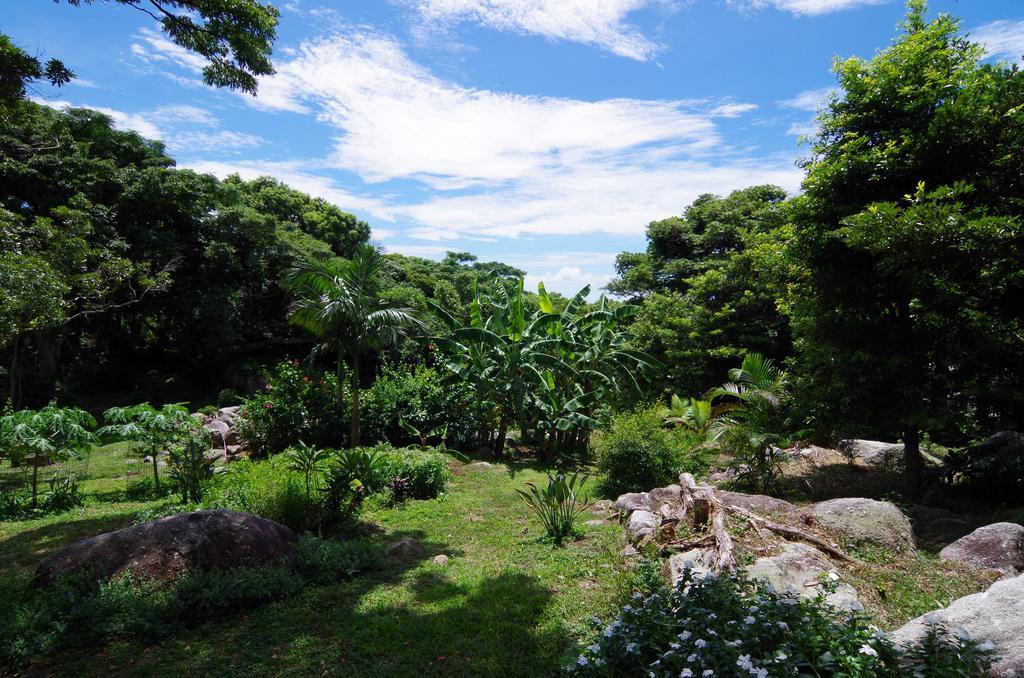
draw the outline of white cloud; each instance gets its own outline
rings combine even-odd
[[[410,235],[427,240],[602,232],[636,235],[650,220],[679,211],[702,192],[723,192],[754,183],[774,182],[795,190],[801,176],[788,157],[754,161],[728,153],[713,119],[752,110],[752,104],[689,101],[618,99],[593,101],[524,95],[469,88],[442,80],[412,61],[392,38],[357,33],[303,43],[293,59],[277,64],[277,75],[262,81],[254,106],[290,110],[307,107],[338,131],[328,165],[356,174],[369,183],[400,179],[417,181],[429,196],[417,202],[390,205],[389,213],[414,222]]]
[[[634,26],[624,21],[630,13],[656,4],[669,5],[663,0],[527,0],[406,0],[418,13],[428,30],[432,27],[445,27],[463,21],[473,22],[497,30],[544,36],[551,39],[571,41],[595,46],[621,56],[647,62],[661,47],[646,37]]]
[[[754,10],[772,7],[780,11],[784,11],[801,16],[813,16],[865,6],[883,4],[891,0],[728,0],[728,4],[747,10]]]
[[[137,36],[140,41],[132,44],[130,50],[134,56],[150,63],[170,63],[195,73],[200,73],[207,63],[205,58],[186,49],[167,39],[163,34],[148,28],[142,28]]]
[[[813,121],[799,122],[791,123],[787,130],[786,134],[788,135],[801,137],[806,136],[810,137],[814,136],[818,133],[819,129],[818,125]]]
[[[804,111],[815,112],[819,110],[826,102],[830,96],[838,91],[836,87],[826,87],[822,88],[806,90],[802,91],[790,99],[782,100],[775,102],[780,106]]]
[[[711,110],[710,114],[715,117],[732,118],[738,117],[748,112],[758,109],[758,105],[751,103],[728,103],[719,106]]]
[[[1009,60],[1015,62],[1019,62],[1024,54],[1024,21],[998,20],[979,27],[969,32],[969,37],[973,40],[982,44],[989,55]]]
[[[536,274],[532,273],[527,274],[524,281],[524,288],[531,290],[538,290],[538,283],[543,282],[547,290],[558,292],[567,296],[575,295],[586,285],[591,285],[591,290],[588,298],[593,299],[601,295],[601,289],[613,278],[611,274],[586,271],[576,266],[565,266],[555,271],[544,271]]]

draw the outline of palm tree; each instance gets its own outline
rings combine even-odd
[[[349,446],[356,447],[360,444],[360,359],[368,352],[396,345],[411,332],[423,328],[413,309],[389,307],[381,297],[385,259],[381,251],[368,243],[358,247],[351,260],[335,263],[311,259],[302,260],[287,275],[285,285],[297,297],[291,308],[291,322],[306,329],[316,336],[320,342],[315,352],[333,352],[337,361],[339,406],[343,401],[343,388],[346,359],[350,370],[350,385],[352,396]]]

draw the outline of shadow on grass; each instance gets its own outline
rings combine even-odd
[[[28,675],[101,673],[165,675],[181,672],[223,675],[314,675],[405,676],[442,675],[488,676],[551,675],[557,670],[559,658],[571,639],[560,623],[546,618],[553,593],[535,578],[511,568],[494,576],[480,576],[431,563],[434,556],[444,552],[456,562],[461,553],[444,543],[426,540],[420,530],[391,531],[376,541],[385,544],[408,536],[418,540],[423,552],[410,560],[386,561],[383,568],[335,585],[308,588],[299,595],[244,613],[209,622],[192,629],[166,629],[163,642],[148,647],[132,642],[111,643],[84,653],[65,653],[30,666]]]
[[[42,557],[55,550],[75,541],[128,526],[132,522],[133,512],[71,520],[61,520],[25,530],[0,541],[0,573],[6,572],[11,568],[34,567]]]

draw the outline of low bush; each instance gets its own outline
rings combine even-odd
[[[597,638],[564,667],[567,673],[603,676],[919,676],[984,676],[993,661],[992,646],[948,635],[942,628],[933,627],[922,642],[906,651],[899,649],[860,612],[836,610],[824,600],[830,588],[825,585],[814,600],[778,592],[762,581],[752,581],[741,575],[697,578],[687,571],[674,589],[662,587],[647,596],[639,592],[608,625],[597,622]]]
[[[86,573],[64,576],[45,589],[33,590],[22,580],[4,580],[0,581],[0,657],[0,667],[16,667],[33,658],[76,647],[92,646],[103,641],[119,639],[156,640],[176,628],[189,627],[295,595],[306,587],[324,585],[350,578],[379,564],[382,556],[376,547],[365,541],[340,542],[305,536],[296,544],[293,554],[277,564],[221,571],[194,571],[168,585],[121,575],[106,581],[97,581]]]
[[[455,447],[461,447],[470,443],[480,427],[483,411],[468,387],[460,383],[446,383],[435,370],[421,367],[414,372],[401,369],[385,369],[371,387],[361,394],[361,421],[364,439],[371,443],[389,443],[395,445],[420,444],[446,442]]]
[[[347,404],[337,402],[337,378],[332,374],[302,369],[297,362],[285,362],[279,364],[266,375],[267,383],[265,389],[242,403],[238,425],[241,434],[249,443],[253,457],[264,457],[283,451],[301,440],[314,447],[338,447],[345,441],[347,429]]]
[[[436,497],[443,493],[447,484],[451,477],[451,472],[448,466],[448,457],[441,453],[426,450],[406,449],[385,451],[382,456],[381,472],[386,487],[394,488],[396,480],[405,480],[403,486],[408,498],[427,499]],[[399,501],[403,497],[396,497]]]
[[[22,520],[63,513],[83,505],[84,500],[78,486],[77,477],[73,474],[61,475],[54,472],[48,480],[46,486],[38,495],[36,506],[32,508],[32,496],[28,491],[10,491],[0,492],[0,520]]]
[[[675,482],[679,472],[697,473],[707,467],[706,451],[693,445],[685,435],[664,427],[663,418],[657,409],[647,408],[613,416],[606,429],[595,433],[592,443],[597,459],[597,465],[602,474],[600,489],[605,495],[616,495],[626,492],[643,491]]]

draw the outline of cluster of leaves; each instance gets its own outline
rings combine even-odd
[[[503,453],[507,432],[514,425],[522,431],[537,430],[544,436],[544,455],[550,459],[557,451],[572,451],[586,444],[589,431],[596,427],[598,406],[614,404],[640,392],[640,380],[660,366],[653,358],[631,348],[625,327],[633,308],[611,303],[603,295],[593,309],[586,306],[589,285],[578,293],[559,311],[541,283],[538,292],[538,310],[529,310],[522,279],[497,287],[496,294],[485,300],[475,288],[467,326],[439,306],[433,308],[449,327],[449,335],[431,340],[445,353],[448,369],[461,381],[470,385],[478,401],[492,408],[497,431],[490,442],[496,457]]]
[[[378,565],[381,559],[379,549],[364,540],[339,541],[303,536],[288,558],[274,565],[240,568],[224,571],[193,571],[167,585],[126,575],[99,582],[88,573],[67,575],[41,591],[30,589],[23,580],[12,579],[3,581],[0,599],[0,624],[5,631],[0,641],[0,666],[13,668],[34,658],[77,647],[94,647],[96,643],[119,639],[155,641],[174,629],[190,627],[291,596],[310,586],[320,586],[351,578]]]
[[[992,645],[949,634],[939,627],[932,627],[922,641],[908,649],[898,648],[860,612],[835,609],[825,601],[829,586],[824,586],[814,599],[778,592],[761,580],[750,580],[742,574],[698,577],[688,568],[673,589],[662,587],[647,595],[638,592],[609,624],[595,620],[597,638],[566,665],[565,672],[578,675],[614,676],[856,676],[985,676],[995,657]]]
[[[319,448],[337,446],[345,440],[345,402],[339,403],[339,385],[335,374],[321,372],[301,365],[296,361],[285,361],[278,364],[267,373],[265,386],[253,396],[243,401],[237,425],[242,436],[248,441],[252,456],[263,457],[283,451],[299,440]]]
[[[14,491],[6,491],[0,494],[0,520],[26,520],[44,515],[61,513],[83,505],[84,499],[79,489],[77,477],[74,473],[64,475],[52,472],[45,487],[39,495],[34,506],[31,494]]]

